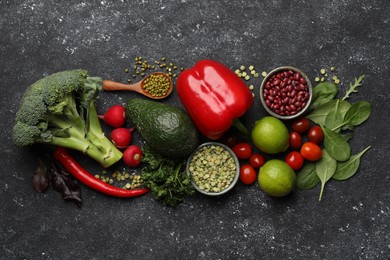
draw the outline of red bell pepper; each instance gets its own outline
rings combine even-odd
[[[180,73],[176,83],[176,87],[178,95],[189,115],[201,133],[208,138],[214,140],[219,138],[233,125],[246,135],[248,134],[247,130],[238,120],[251,106],[253,102],[252,94],[245,82],[226,66],[214,60],[201,60],[195,64],[193,68],[187,69]]]

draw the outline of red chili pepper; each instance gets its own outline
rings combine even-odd
[[[59,161],[64,167],[70,173],[83,184],[91,188],[110,196],[125,198],[128,197],[134,197],[142,195],[149,191],[147,188],[143,188],[127,190],[108,184],[93,176],[73,159],[68,153],[65,148],[59,147],[55,150],[54,155],[55,159]]]
[[[176,83],[176,87],[178,95],[188,113],[201,133],[210,139],[215,140],[219,138],[233,125],[246,135],[248,135],[248,131],[238,120],[251,106],[253,102],[252,94],[246,84],[236,74],[223,64],[213,60],[201,60],[195,64],[195,66],[180,73]]]

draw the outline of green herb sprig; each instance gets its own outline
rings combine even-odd
[[[327,182],[332,179],[340,181],[348,179],[357,173],[362,155],[372,146],[369,146],[357,154],[351,155],[351,149],[348,142],[352,136],[354,128],[367,120],[371,113],[371,104],[367,101],[360,101],[352,104],[347,101],[351,94],[358,92],[357,87],[361,86],[365,75],[355,78],[354,83],[351,83],[343,98],[336,98],[338,91],[338,87],[332,83],[328,82],[324,82],[317,85],[313,90],[313,102],[310,108],[310,113],[305,117],[320,125],[324,133],[324,143],[323,155],[320,161],[307,163],[297,174],[297,187],[300,189],[310,189],[321,183],[321,189],[319,197],[319,201],[321,201],[324,189]]]
[[[351,82],[350,85],[349,90],[347,91],[345,95],[342,99],[345,100],[349,97],[351,93],[356,93],[358,92],[357,87],[361,86],[364,78],[365,76],[366,75],[362,75],[358,78],[355,78],[355,82],[352,84]]]
[[[147,146],[142,146],[143,156],[142,161],[145,165],[141,171],[143,183],[146,187],[150,189],[154,197],[164,205],[175,207],[182,203],[185,197],[194,194],[195,190],[192,185],[189,177],[185,171],[185,160],[177,160],[163,156],[153,151]]]

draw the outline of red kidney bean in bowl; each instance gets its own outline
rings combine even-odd
[[[301,116],[309,108],[312,98],[312,86],[310,81],[304,73],[298,69],[290,66],[283,66],[285,67],[280,67],[273,70],[264,78],[260,88],[260,97],[262,105],[269,114],[280,119],[292,119]]]

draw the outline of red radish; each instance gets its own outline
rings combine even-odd
[[[123,154],[123,159],[126,165],[127,165],[134,168],[140,165],[141,164],[141,160],[143,155],[142,151],[140,147],[135,145],[132,145],[127,147]]]
[[[116,127],[115,128],[123,126],[125,123],[125,107],[121,105],[114,105],[108,109],[104,115],[100,115],[98,116],[99,118],[104,120],[106,124],[107,124],[112,127]]]
[[[121,127],[122,128],[117,128],[112,131],[110,135],[111,140],[117,148],[126,148],[131,143],[132,137],[132,133],[134,129],[135,128],[131,128],[129,129]]]

